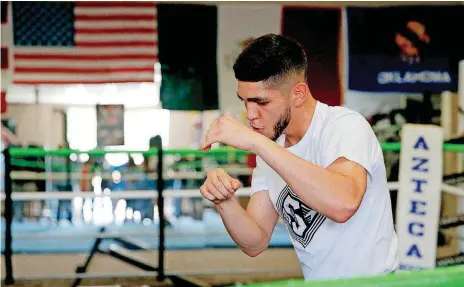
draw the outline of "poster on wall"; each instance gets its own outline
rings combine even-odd
[[[97,144],[99,147],[124,145],[124,105],[97,105]]]
[[[462,17],[464,13],[464,6],[398,6],[394,7],[368,8],[347,8],[349,51],[349,70],[348,89],[353,90],[375,92],[393,92],[414,93],[451,91],[456,93],[458,85],[458,64],[460,59],[464,59],[464,41],[462,41]]]

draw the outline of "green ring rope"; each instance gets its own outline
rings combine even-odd
[[[141,150],[112,150],[96,149],[88,151],[82,151],[67,149],[46,150],[41,148],[21,148],[15,147],[10,149],[10,153],[12,157],[37,156],[68,156],[72,154],[87,154],[90,156],[103,156],[107,154],[128,154],[157,155],[157,149]],[[189,155],[194,156],[225,155],[234,156],[251,154],[248,152],[235,149],[228,147],[219,147],[206,152],[194,149],[169,149],[163,150],[163,155],[178,155],[182,156]],[[453,144],[445,143],[442,150],[451,152],[464,153],[464,144]],[[382,143],[381,147],[383,151],[400,151],[401,147],[401,142],[393,142],[391,143]]]
[[[12,166],[16,167],[31,168],[40,169],[44,169],[48,168],[53,172],[68,172],[68,168],[66,165],[52,164],[48,166],[44,163],[31,160],[27,160],[12,158],[11,161]],[[174,169],[184,167],[201,169],[205,165],[199,160],[194,161],[182,162],[175,163],[169,166],[169,167]],[[82,164],[78,163],[79,164],[72,163],[70,166],[70,172],[80,172],[81,170],[80,165]]]
[[[68,156],[72,154],[86,154],[90,156],[103,156],[107,154],[132,154],[153,155],[157,155],[157,149],[141,150],[112,150],[96,149],[88,151],[83,151],[68,149],[47,150],[40,148],[21,148],[15,147],[10,149],[10,155],[14,157],[37,156]],[[163,155],[191,155],[195,156],[204,155],[233,155],[231,156],[249,154],[249,152],[242,151],[227,147],[214,148],[208,152],[192,149],[171,149],[163,150]]]

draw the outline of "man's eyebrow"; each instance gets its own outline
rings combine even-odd
[[[260,103],[258,102],[264,102],[269,101],[266,98],[262,97],[252,97],[254,98],[249,98],[245,101],[252,102]],[[240,100],[244,101],[243,100],[239,95],[237,92],[237,96]]]

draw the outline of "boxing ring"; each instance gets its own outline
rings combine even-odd
[[[156,227],[144,230],[142,235],[159,238],[157,242],[148,246],[142,241],[132,240],[130,236],[141,236],[140,230],[125,230],[111,229],[104,226],[85,234],[54,234],[59,239],[64,240],[75,237],[93,239],[92,247],[88,251],[85,262],[75,270],[73,286],[78,286],[82,279],[94,276],[86,273],[95,254],[102,253],[143,270],[138,276],[156,277],[157,281],[170,280],[174,286],[197,286],[202,285],[186,278],[187,275],[196,275],[212,273],[217,274],[217,270],[212,271],[204,270],[195,274],[169,271],[165,264],[166,238],[170,236],[186,238],[195,234],[191,232],[167,231],[168,223],[165,216],[165,198],[202,198],[198,189],[165,189],[165,181],[172,179],[205,179],[207,170],[199,172],[165,172],[165,156],[191,155],[198,156],[218,156],[233,157],[247,155],[248,153],[227,148],[216,148],[207,153],[196,150],[166,150],[162,148],[143,151],[111,151],[103,150],[81,151],[65,149],[54,150],[11,148],[4,150],[5,164],[5,193],[0,196],[4,204],[5,230],[3,251],[5,268],[4,283],[8,285],[14,284],[16,278],[13,267],[13,239],[32,240],[54,235],[44,234],[14,234],[12,229],[13,213],[13,202],[57,199],[58,200],[79,198],[136,199],[151,199],[156,201],[156,216],[158,220]],[[14,171],[12,165],[17,157],[68,157],[72,155],[86,154],[90,157],[101,157],[111,153],[134,154],[141,154],[145,156],[157,156],[156,172],[144,174],[148,179],[156,183],[156,191],[137,190],[95,193],[91,191],[27,192],[17,192],[13,190],[13,180],[27,180],[75,178],[73,179],[92,178],[91,174],[83,175],[79,173],[67,172],[58,173]],[[306,282],[299,280],[250,284],[249,286],[365,286],[388,286],[399,283],[405,286],[456,286],[464,283],[464,265],[464,257],[462,253],[444,258],[437,259],[433,256],[433,268],[421,267],[422,261],[414,268],[401,268],[405,269],[421,269],[423,270],[405,271],[373,278],[359,278],[347,280],[335,280],[319,282]],[[439,190],[460,197],[464,196],[464,190],[458,185],[462,183],[463,174],[445,175],[439,173],[432,176],[440,176]],[[464,153],[464,144],[444,144],[442,139],[433,134],[427,135],[419,134],[429,142],[436,140],[440,141],[439,152]],[[400,162],[408,162],[403,157],[412,152],[405,149],[405,143],[415,145],[405,136],[403,143],[382,143],[382,151],[402,152]],[[436,219],[436,231],[457,227],[464,224],[464,216]],[[134,250],[150,250],[157,249],[157,261],[152,262],[139,258],[130,252]],[[407,174],[400,171],[400,181],[387,183],[392,192],[404,189]],[[234,175],[250,176],[252,168],[230,168],[229,172]],[[242,187],[235,193],[240,197],[249,197],[250,187]],[[222,272],[230,274],[248,272],[244,270],[223,270]],[[407,194],[405,198],[398,196],[398,206],[406,202]],[[138,179],[141,174],[128,174],[124,176]],[[286,270],[263,270],[263,272],[278,273]],[[107,274],[101,276],[118,277],[118,274]],[[104,248],[100,247],[108,240],[112,241]],[[109,174],[101,174],[102,178],[112,176]],[[402,216],[397,219],[397,223],[402,221]],[[398,232],[400,239],[405,235]],[[437,249],[437,242],[431,244]],[[206,236],[215,236],[211,232]],[[225,235],[222,230],[218,235]],[[401,216],[401,210],[396,214]],[[426,242],[424,246],[431,246]],[[217,167],[211,164],[210,168]],[[430,144],[427,149],[432,149]]]

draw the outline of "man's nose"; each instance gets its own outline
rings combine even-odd
[[[254,103],[249,103],[247,106],[246,110],[247,112],[247,119],[248,121],[252,121],[258,118],[258,114],[257,110],[254,106]]]

